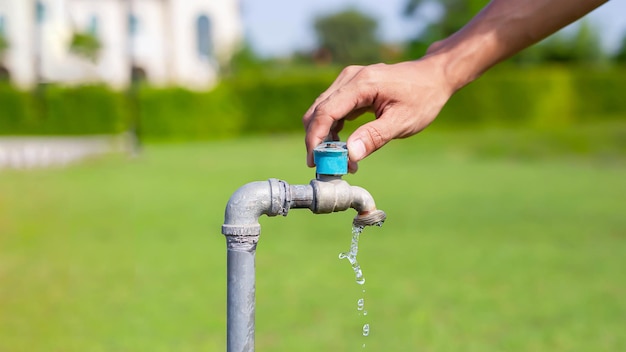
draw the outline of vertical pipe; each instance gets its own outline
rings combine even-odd
[[[228,241],[227,256],[227,352],[254,352],[255,325],[255,263],[256,241],[244,243],[237,241]]]
[[[47,115],[47,108],[45,96],[45,87],[43,81],[43,75],[45,56],[43,27],[47,14],[45,5],[39,0],[34,1],[34,13],[33,42],[34,58],[33,63],[34,67],[34,87],[35,101],[37,105],[38,121],[40,123],[46,119]]]
[[[138,93],[139,95],[139,80],[135,57],[135,48],[136,40],[133,26],[135,26],[134,21],[136,10],[134,0],[126,0],[126,52],[129,78],[127,95],[129,104],[130,120],[129,132],[132,137],[132,151],[133,156],[139,155],[142,146],[141,133],[141,120]]]
[[[252,182],[241,187],[231,196],[225,210],[225,218],[222,231],[226,238],[227,246],[227,352],[254,352],[255,317],[255,258],[256,248],[260,235],[259,215],[265,214],[269,216],[286,215],[289,206],[287,191],[290,187],[286,182],[273,179],[266,181]]]

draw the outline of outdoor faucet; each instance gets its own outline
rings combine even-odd
[[[266,181],[251,182],[239,188],[230,198],[226,207],[222,234],[226,236],[227,247],[227,352],[254,352],[255,310],[255,252],[261,229],[258,220],[261,215],[273,216],[280,215],[286,216],[289,210],[307,208],[316,214],[323,214],[342,211],[352,208],[358,212],[353,221],[353,226],[360,227],[379,225],[386,219],[386,213],[377,209],[373,198],[368,191],[360,187],[350,185],[341,177],[347,173],[348,156],[346,144],[342,142],[324,142],[314,149],[314,156],[316,167],[316,178],[305,185],[290,185],[284,181],[272,178]]]

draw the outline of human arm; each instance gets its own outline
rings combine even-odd
[[[361,126],[347,139],[351,171],[356,171],[356,163],[393,139],[412,136],[428,126],[436,117],[451,95],[477,78],[494,65],[544,38],[603,4],[607,0],[493,0],[458,32],[443,40],[432,44],[424,57],[418,60],[389,65],[351,66],[345,68],[327,90],[320,95],[304,115],[303,122],[306,132],[307,164],[313,167],[312,150],[330,134],[335,140],[345,121],[353,119],[368,111],[375,113],[377,119]]]

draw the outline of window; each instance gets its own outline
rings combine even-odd
[[[36,3],[36,7],[35,11],[36,19],[37,23],[40,24],[44,22],[45,18],[45,13],[46,11],[45,6],[41,1],[37,1]]]
[[[88,27],[88,31],[91,35],[96,36],[97,36],[98,33],[99,21],[97,16],[93,15],[90,19]]]
[[[135,35],[138,33],[139,27],[139,19],[134,14],[130,14],[128,17],[128,30],[130,35]]]
[[[211,31],[211,26],[210,19],[205,15],[200,15],[197,20],[197,26],[196,24],[197,34],[197,46],[198,54],[201,59],[207,59],[211,56],[212,52]]]

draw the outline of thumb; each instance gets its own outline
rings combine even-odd
[[[383,146],[393,138],[393,135],[390,124],[379,118],[360,127],[349,137],[347,141],[348,153],[350,161],[357,162],[369,155]]]

